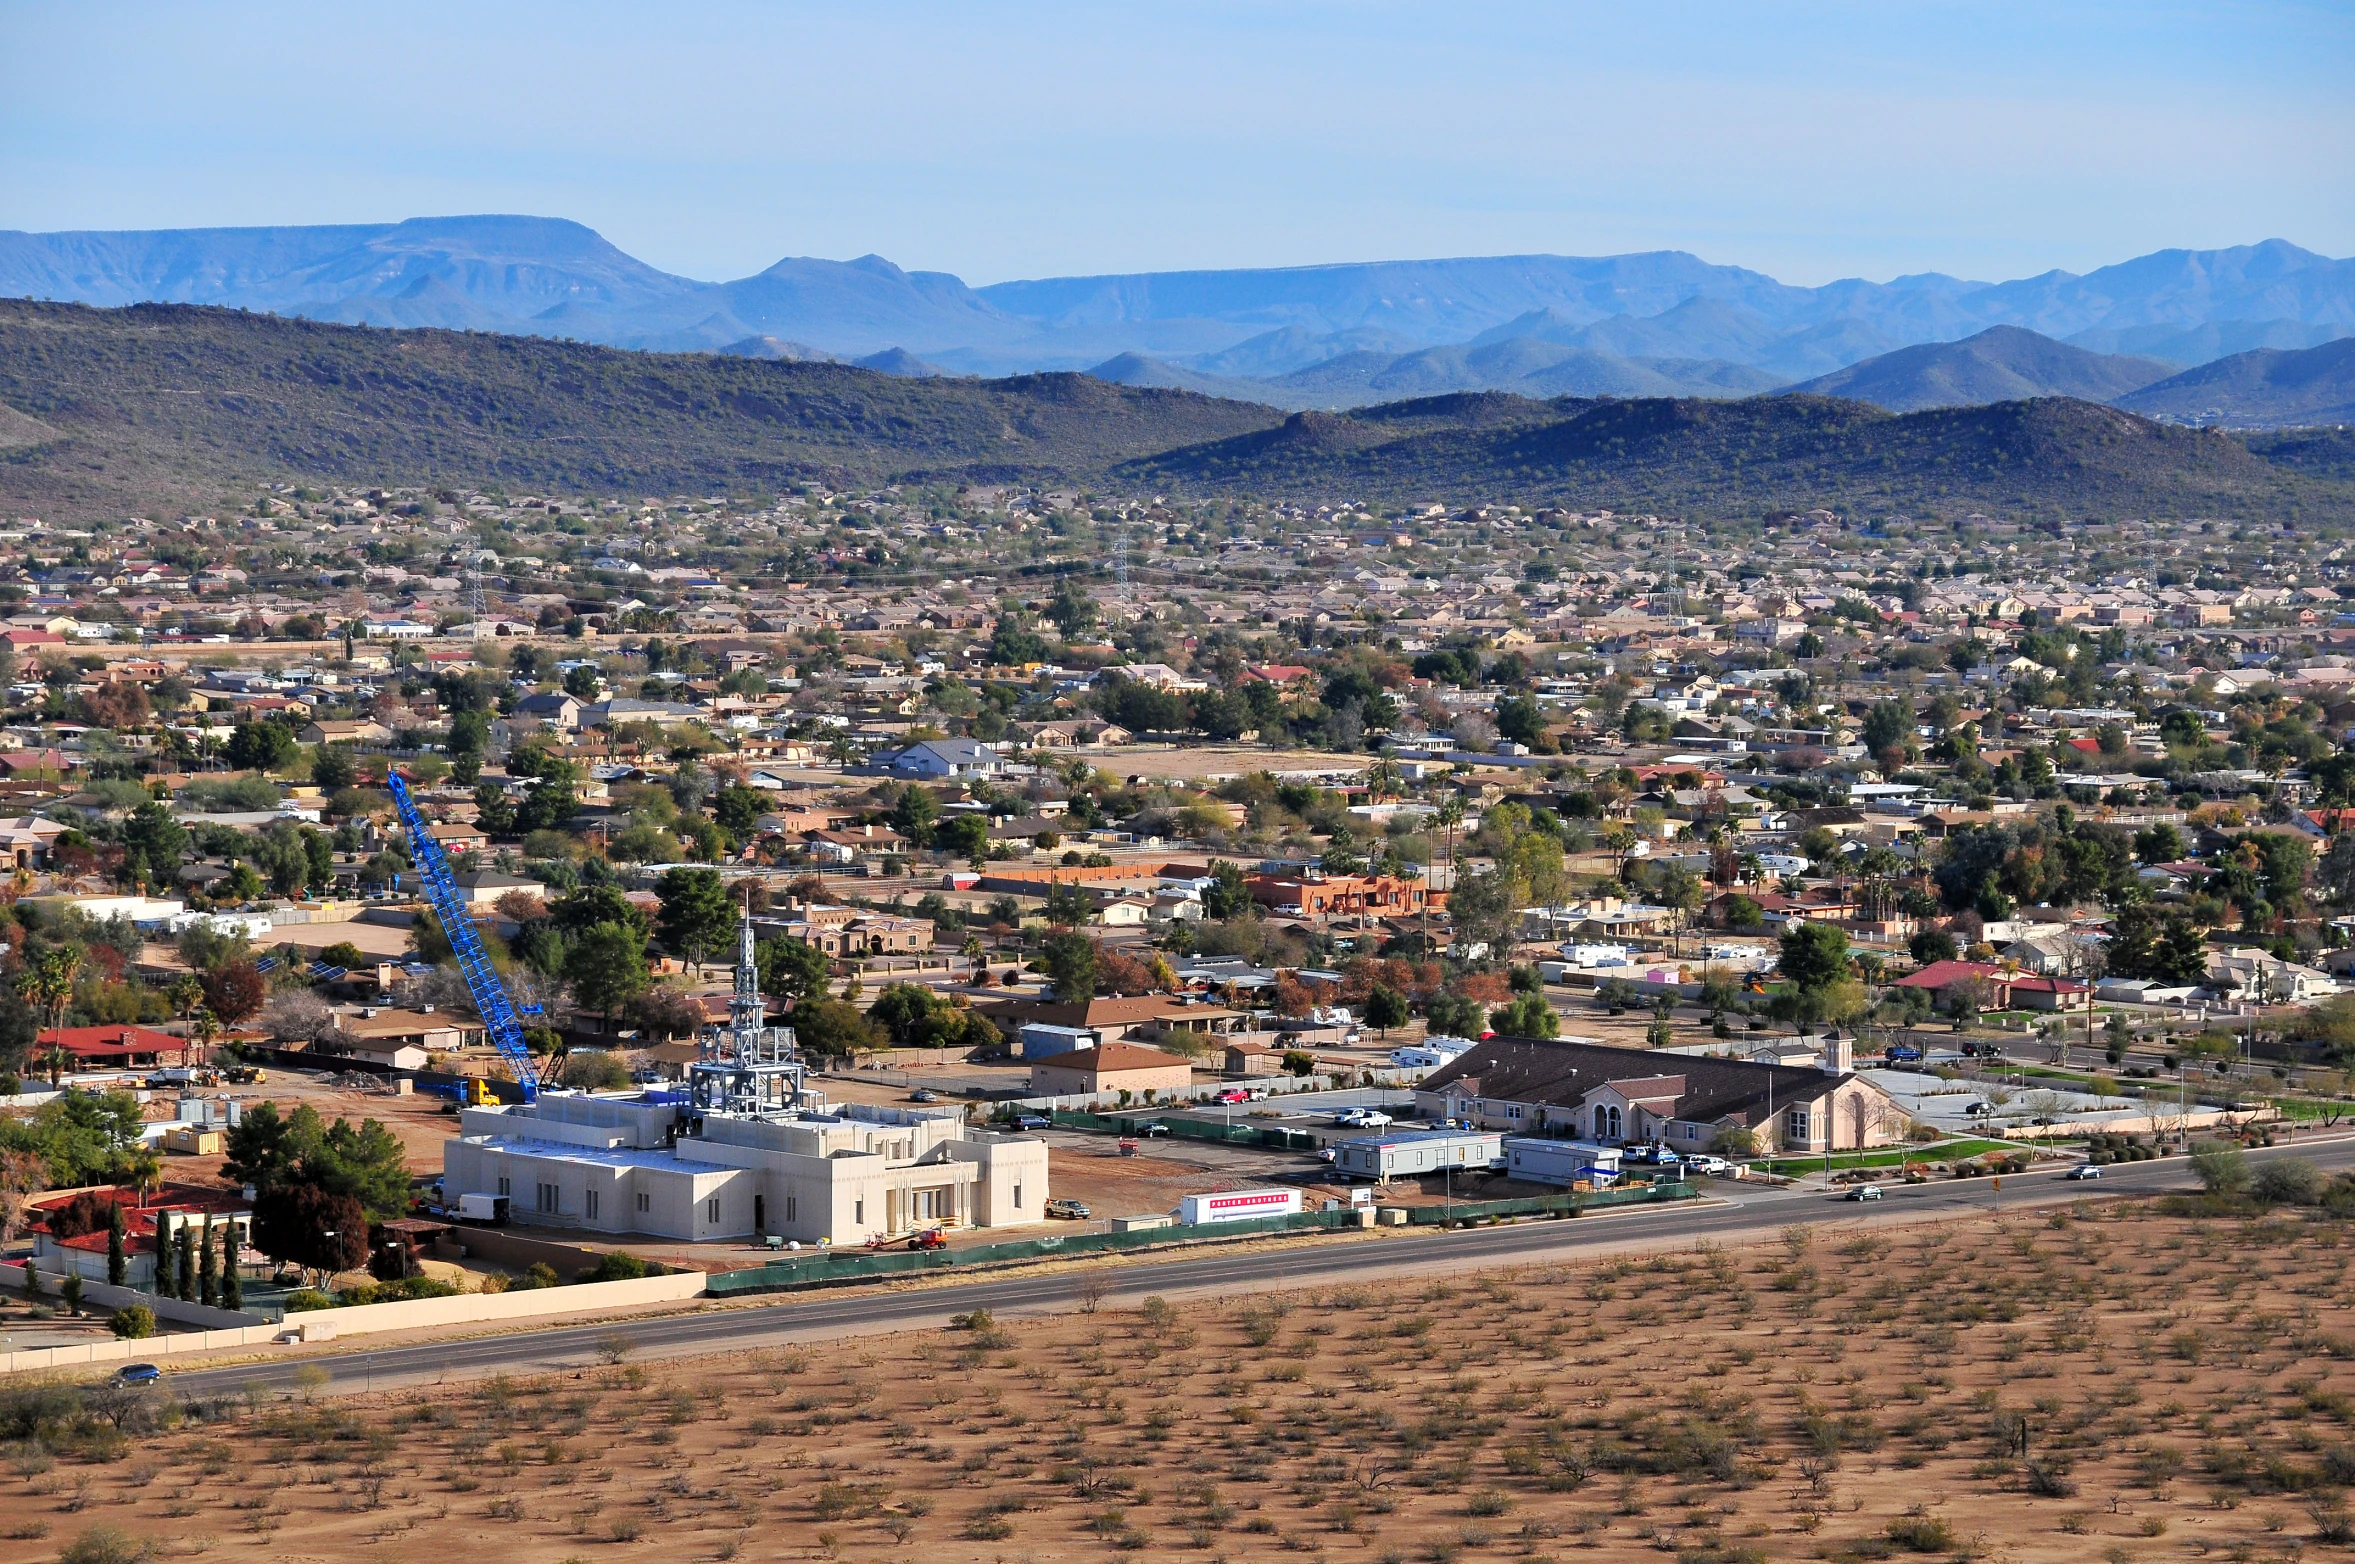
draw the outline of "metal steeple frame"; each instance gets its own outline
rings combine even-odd
[[[411,851],[427,901],[440,923],[493,1045],[513,1071],[526,1103],[534,1102],[541,1082],[540,1067],[525,1041],[520,1015],[541,1013],[538,1005],[515,1007],[489,958],[472,921],[467,901],[455,884],[449,862],[416,807],[403,777],[388,769],[388,784],[410,843]]]

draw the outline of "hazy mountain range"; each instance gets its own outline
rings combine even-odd
[[[750,278],[710,283],[670,275],[633,259],[584,226],[557,219],[483,215],[355,226],[0,234],[0,295],[115,305],[146,301],[214,304],[350,324],[450,327],[577,339],[623,347],[849,361],[901,374],[991,374],[1077,368],[1128,384],[1179,387],[1291,408],[1339,408],[1462,390],[1501,389],[1529,395],[1738,397],[1801,383],[1820,387],[1869,362],[1842,392],[1900,407],[2013,395],[2123,393],[2239,353],[2305,350],[2355,334],[2355,260],[2332,260],[2279,240],[2221,250],[2165,250],[2094,271],[1988,283],[1932,274],[1801,287],[1676,251],[1593,258],[1528,256],[1042,279],[972,288],[948,273],[906,271],[875,255],[847,262],[791,257]],[[1887,354],[1978,339],[1977,363],[1935,364],[1923,380]],[[2105,366],[1985,333],[2000,326],[2114,363]]]

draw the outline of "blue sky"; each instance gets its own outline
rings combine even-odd
[[[121,5],[0,3],[0,227],[47,229],[376,221],[496,210],[574,217],[651,264],[703,279],[746,275],[784,255],[880,255],[979,282],[1064,273],[1541,251],[1582,255],[1677,247],[1801,283],[1932,270],[1989,279],[2095,266],[2159,248],[2287,239],[2338,256],[2355,251],[2355,5],[2231,3],[1528,4],[732,4]]]

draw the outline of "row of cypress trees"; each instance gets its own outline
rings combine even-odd
[[[216,1226],[208,1220],[199,1224],[183,1221],[177,1228],[170,1257],[159,1251],[156,1268],[156,1292],[160,1295],[234,1311],[242,1308],[241,1281],[236,1267],[237,1227],[233,1221]],[[122,1258],[122,1229],[119,1215],[109,1234],[109,1277],[117,1284],[128,1263]]]

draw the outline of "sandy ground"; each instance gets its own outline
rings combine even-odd
[[[374,1117],[401,1140],[411,1172],[439,1174],[443,1142],[457,1130],[457,1117],[444,1111],[448,1099],[419,1094],[404,1096],[337,1085],[289,1070],[271,1068],[267,1082],[200,1090],[198,1096],[239,1100],[248,1106],[273,1101],[282,1115],[305,1103],[331,1123],[339,1117],[357,1122]],[[165,1155],[165,1175],[168,1180],[204,1182],[221,1180],[222,1156]]]
[[[617,1367],[559,1378],[255,1407],[236,1397],[175,1431],[42,1453],[22,1445],[0,1484],[0,1531],[40,1558],[104,1524],[173,1555],[336,1560],[490,1551],[515,1564],[631,1556],[643,1545],[680,1559],[1179,1560],[1310,1558],[1376,1561],[1586,1558],[1715,1561],[1969,1557],[2025,1564],[2296,1557],[2349,1525],[2337,1493],[2355,1472],[2346,1234],[2327,1221],[2178,1220],[2128,1202],[2023,1217],[1503,1272],[1474,1286],[1430,1280],[985,1323],[804,1350]]]

